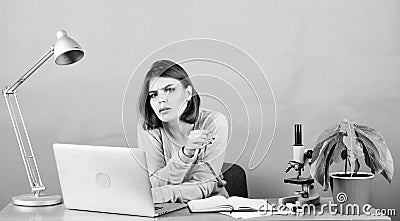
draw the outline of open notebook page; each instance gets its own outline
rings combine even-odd
[[[234,208],[231,205],[230,201],[227,200],[224,196],[218,195],[217,196],[213,196],[205,199],[195,200],[189,201],[188,204],[189,208],[193,211],[198,211],[196,212],[205,211],[211,212],[214,211],[230,211]]]
[[[228,199],[234,210],[257,210],[255,211],[262,210],[270,210],[272,209],[272,205],[269,204],[266,200],[262,199],[252,199],[235,196],[231,196],[233,197],[229,197]]]

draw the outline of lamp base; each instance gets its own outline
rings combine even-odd
[[[62,203],[62,197],[58,195],[45,195],[37,197],[32,194],[22,194],[24,195],[20,195],[12,197],[12,203],[19,206],[39,207],[43,206],[47,206],[56,205]]]

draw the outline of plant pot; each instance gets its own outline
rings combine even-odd
[[[371,205],[371,184],[375,174],[363,172],[358,172],[357,174],[351,173],[338,172],[336,173],[330,173],[330,184],[334,203],[337,204],[337,209],[340,214],[354,215],[357,211],[354,209],[358,209],[361,214],[364,206]]]

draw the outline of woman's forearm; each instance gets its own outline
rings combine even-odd
[[[183,181],[187,172],[190,168],[193,162],[197,156],[190,158],[186,156],[181,152],[177,152],[166,164],[163,168],[159,169],[151,174],[150,175],[150,180],[153,187],[158,187],[173,184],[171,185],[181,184]]]
[[[214,181],[201,182],[195,181],[187,182],[177,185],[168,185],[157,187],[152,188],[152,192],[154,203],[177,202],[186,202],[190,200],[206,198],[206,197],[210,196],[213,190],[215,183]]]

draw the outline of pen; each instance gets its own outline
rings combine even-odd
[[[199,158],[199,162],[202,163],[203,163],[209,168],[216,180],[213,181],[216,182],[217,182],[219,187],[222,186],[223,181],[223,177],[222,174],[218,175],[215,172],[211,165],[206,161],[204,161],[206,148],[207,148],[207,145],[212,144],[212,143],[215,139],[215,137],[212,137],[208,142],[202,145],[204,148],[202,154],[201,152],[202,156],[200,160]],[[219,185],[220,184],[222,185]]]
[[[222,185],[223,181],[222,178],[223,180],[222,173],[221,175],[217,175],[210,164],[206,161],[202,161],[202,163],[204,163],[210,170],[216,179],[214,182],[218,182],[218,184],[222,184],[217,186],[224,186]]]

